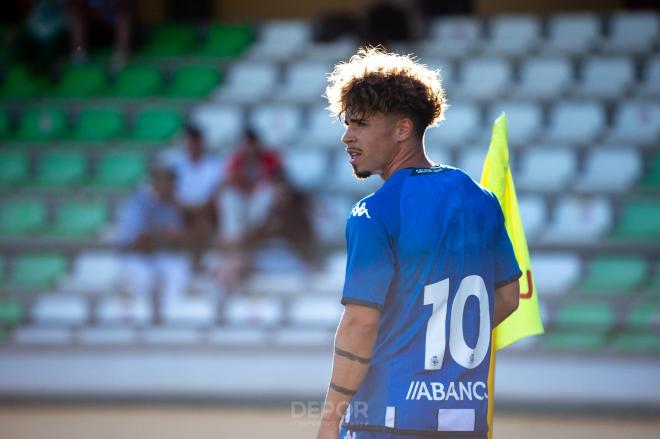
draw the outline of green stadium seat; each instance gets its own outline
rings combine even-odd
[[[179,69],[173,74],[171,87],[168,94],[173,97],[184,98],[198,98],[207,96],[219,83],[220,79],[220,75],[216,68],[206,66],[186,66]]]
[[[87,172],[86,159],[84,155],[78,153],[68,152],[50,152],[44,154],[38,164],[37,171],[34,182],[35,186],[43,188],[58,187],[70,187],[86,180]]]
[[[644,259],[632,256],[604,256],[593,259],[588,265],[586,274],[579,286],[579,290],[592,294],[629,294],[640,289],[647,277],[649,269],[648,264]]]
[[[660,338],[657,333],[643,332],[625,332],[616,336],[612,344],[613,348],[623,353],[640,354],[656,354],[660,353]]]
[[[194,31],[192,26],[181,24],[167,24],[159,27],[153,34],[148,42],[139,53],[143,55],[158,57],[173,57],[186,54],[189,50],[194,40]]]
[[[613,237],[620,239],[640,240],[649,241],[660,241],[660,201],[656,200],[637,200],[628,203],[624,206],[619,224],[614,231]]]
[[[98,107],[96,108],[90,108],[80,111],[72,135],[72,139],[80,141],[105,141],[114,139],[120,137],[124,131],[124,116],[120,109],[114,108]]]
[[[108,83],[106,73],[101,65],[91,64],[85,64],[81,65],[70,65],[64,72],[59,83],[55,89],[55,95],[61,97],[80,98],[101,95],[106,92]]]
[[[633,306],[628,316],[627,322],[628,327],[636,329],[653,329],[657,330],[660,329],[660,302],[655,303],[644,303]]]
[[[69,201],[61,204],[56,213],[55,223],[50,231],[52,235],[60,237],[83,237],[92,235],[98,233],[106,224],[108,220],[108,207],[105,202],[99,201]]]
[[[10,120],[9,115],[7,111],[3,109],[0,109],[0,139],[4,139],[8,138],[10,129]]]
[[[131,138],[138,141],[148,141],[159,142],[166,141],[179,132],[183,125],[183,116],[178,110],[154,109],[146,109],[137,114],[135,119]]]
[[[0,235],[7,236],[22,236],[40,231],[44,229],[46,225],[46,207],[40,200],[32,199],[15,199],[4,201],[0,207]]]
[[[23,316],[24,312],[23,308],[20,302],[9,300],[0,300],[0,327],[10,327],[14,326],[21,321]]]
[[[613,308],[610,304],[604,303],[569,303],[557,311],[554,321],[555,325],[563,329],[587,329],[605,331],[613,327],[616,322],[616,316]]]
[[[114,96],[119,97],[141,97],[155,95],[159,93],[163,80],[160,70],[156,67],[143,65],[126,66],[118,75],[115,83],[110,93]]]
[[[0,188],[4,188],[14,186],[18,186],[26,183],[29,178],[29,157],[25,154],[20,152],[4,151],[0,151]]]
[[[660,263],[656,268],[656,269],[655,273],[651,279],[651,280],[645,289],[646,290],[651,294],[655,296],[660,296]]]
[[[142,179],[146,172],[147,165],[145,157],[141,154],[126,152],[106,153],[100,160],[98,164],[94,180],[91,182],[91,186],[102,189],[124,189],[132,187]]]
[[[54,140],[62,138],[66,135],[68,122],[66,113],[63,108],[55,107],[32,107],[27,109],[20,115],[17,132],[14,136],[15,140],[24,141],[45,141]]]
[[[56,280],[66,273],[66,260],[63,256],[56,254],[31,254],[29,255],[23,255],[15,258],[13,269],[8,280],[2,287],[6,289],[37,289],[46,288],[52,286]]]
[[[254,36],[252,28],[247,25],[235,25],[217,24],[211,26],[208,30],[207,37],[198,50],[198,55],[218,57],[225,59],[232,59],[241,55],[249,46],[253,40]]]
[[[652,159],[650,166],[647,172],[644,176],[641,182],[641,187],[656,188],[660,188],[660,153],[656,153]]]
[[[35,77],[26,67],[19,65],[14,65],[9,68],[6,74],[3,82],[0,87],[0,97],[12,99],[22,99],[36,97],[48,91],[49,87],[48,82],[44,79]]]
[[[598,332],[575,332],[559,331],[546,334],[541,338],[541,349],[553,351],[581,352],[590,351],[596,351],[605,347],[607,339],[604,333]]]

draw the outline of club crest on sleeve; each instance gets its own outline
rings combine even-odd
[[[357,204],[352,208],[351,215],[353,217],[360,217],[364,215],[366,215],[367,218],[371,219],[368,210],[366,206],[366,202],[362,202]]]

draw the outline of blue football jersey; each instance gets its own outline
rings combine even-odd
[[[368,373],[363,383],[354,396],[344,418],[344,426],[353,430],[387,431],[396,433],[433,432],[439,436],[454,432],[474,432],[479,435],[487,432],[487,381],[489,369],[494,289],[520,278],[521,273],[505,228],[503,215],[496,197],[471,179],[461,170],[447,166],[437,166],[432,168],[405,168],[394,173],[377,192],[359,201],[349,214],[346,231],[348,257],[342,303],[369,306],[381,310],[380,327]]]

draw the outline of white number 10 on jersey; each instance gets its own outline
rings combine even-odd
[[[462,280],[454,298],[450,315],[449,352],[453,359],[462,366],[469,369],[474,368],[481,364],[487,354],[491,335],[491,328],[488,296],[484,281],[479,275],[469,275]],[[432,305],[432,314],[427,324],[425,348],[425,370],[436,370],[442,367],[447,342],[446,331],[447,308],[449,293],[449,278],[424,287],[424,305]],[[465,341],[463,330],[463,320],[465,304],[470,296],[475,296],[479,303],[479,331],[476,346],[471,349]]]

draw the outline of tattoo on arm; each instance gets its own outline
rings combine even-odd
[[[352,396],[357,392],[356,390],[352,390],[339,386],[338,386],[331,382],[329,386],[332,389],[338,392],[348,396]]]
[[[358,362],[362,364],[370,364],[371,360],[371,358],[367,358],[358,356],[350,352],[341,349],[337,347],[335,347],[335,354],[342,356],[352,361],[354,361]]]

